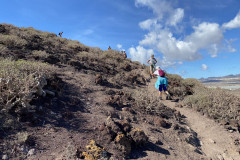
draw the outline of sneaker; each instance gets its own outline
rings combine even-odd
[[[159,98],[161,100],[163,100],[161,95]]]
[[[171,94],[167,94],[166,99],[167,100],[172,100],[171,96],[169,95]]]

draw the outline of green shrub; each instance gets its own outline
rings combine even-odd
[[[87,47],[78,41],[74,40],[68,40],[66,46],[68,48],[69,48],[73,49],[78,47],[85,48]]]
[[[48,58],[49,54],[45,51],[35,50],[33,51],[32,52],[33,56],[39,57],[39,58],[43,59]]]
[[[185,79],[184,79],[180,76],[176,74],[166,74],[167,79],[168,77],[168,82],[169,84],[168,89],[169,93],[175,97],[175,98],[179,98],[179,99],[183,100],[185,96],[190,95],[191,95],[195,92],[195,88],[197,87],[201,87],[202,86],[200,82],[196,79],[191,78]]]
[[[182,99],[187,95],[187,89],[185,85],[184,87],[183,81],[184,79],[180,76],[176,74],[166,74],[166,76],[168,79],[168,90],[171,95],[177,98]]]
[[[23,48],[27,43],[27,41],[17,36],[13,35],[6,35],[0,34],[0,43],[1,43],[7,46],[8,47],[12,47]]]
[[[199,80],[191,78],[188,78],[183,80],[183,85],[187,86],[192,87],[200,86],[201,84]]]
[[[19,144],[25,144],[29,137],[29,136],[28,132],[18,132],[16,136],[17,136],[17,138],[16,143]]]
[[[44,31],[40,31],[35,29],[32,27],[21,27],[20,29],[16,28],[15,29],[15,33],[17,29],[19,32],[19,36],[26,39],[30,39],[28,38],[33,35],[37,35],[44,39],[49,38],[57,37],[57,35],[56,34]],[[12,32],[14,35],[13,31],[12,29]]]
[[[217,89],[213,89],[207,88],[202,86],[202,87],[195,88],[194,94],[188,96],[184,99],[183,104],[196,110],[205,114],[214,119],[220,120],[224,119],[228,120],[235,119],[233,120],[238,120],[240,125],[240,112],[239,108],[240,104],[240,98],[225,90],[219,88]]]
[[[0,110],[10,111],[14,106],[15,110],[27,109],[31,109],[32,106],[29,104],[32,100],[35,94],[39,95],[39,96],[43,95],[43,88],[46,84],[46,79],[50,77],[54,68],[46,64],[38,62],[33,62],[21,60],[15,61],[8,59],[0,59],[0,65],[1,63],[0,72]]]
[[[0,45],[0,54],[4,54],[4,52],[8,51],[8,48],[5,46],[1,44]]]
[[[100,54],[104,52],[98,47],[90,47],[89,52],[95,54]]]

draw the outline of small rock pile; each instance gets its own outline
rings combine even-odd
[[[108,117],[105,123],[98,127],[99,132],[100,130],[101,140],[99,140],[99,143],[106,146],[112,146],[113,150],[115,150],[120,155],[124,157],[128,156],[133,148],[143,147],[144,145],[148,143],[148,138],[146,135],[141,129],[137,128],[133,128],[130,123],[126,120],[122,120],[116,121],[109,117]]]

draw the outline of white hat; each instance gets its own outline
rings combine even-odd
[[[160,70],[160,66],[156,66],[156,70]]]

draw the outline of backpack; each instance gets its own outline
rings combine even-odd
[[[161,77],[165,77],[165,72],[164,71],[160,69],[158,72],[159,72],[159,76]]]

